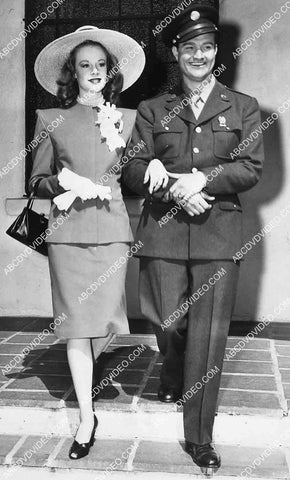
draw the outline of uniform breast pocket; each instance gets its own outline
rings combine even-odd
[[[164,130],[160,131],[154,131],[155,156],[166,159],[167,158],[172,158],[176,157],[180,155],[181,146],[182,132],[180,131],[174,131],[166,132]]]
[[[228,160],[232,160],[231,155],[234,149],[238,147],[241,139],[241,132],[242,128],[241,124],[237,123],[235,124],[225,123],[225,126],[220,125],[221,120],[215,119],[212,124],[212,128],[214,140],[214,154],[216,157]]]

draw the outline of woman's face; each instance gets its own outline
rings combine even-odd
[[[77,52],[75,66],[76,76],[78,83],[80,96],[83,96],[89,93],[93,95],[102,91],[106,84],[107,66],[107,59],[104,50],[98,46],[83,46]]]

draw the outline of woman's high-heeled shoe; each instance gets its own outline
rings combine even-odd
[[[75,440],[71,446],[69,453],[69,458],[76,460],[84,457],[88,455],[90,449],[93,445],[95,440],[94,435],[95,437],[95,433],[98,423],[97,417],[94,414],[94,424],[91,435],[90,440],[86,443],[81,443],[81,444]]]

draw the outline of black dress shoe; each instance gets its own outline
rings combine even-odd
[[[186,441],[185,447],[185,451],[190,455],[195,463],[201,468],[209,471],[205,471],[204,473],[210,473],[210,469],[214,471],[220,467],[221,461],[220,457],[211,445],[212,444],[199,445]]]
[[[163,387],[161,384],[158,390],[158,397],[161,402],[168,403],[173,403],[177,401],[182,396],[182,392],[183,391],[168,387]]]
[[[84,457],[88,455],[90,449],[93,445],[95,440],[94,435],[95,437],[95,433],[98,423],[97,417],[94,414],[94,425],[91,434],[90,440],[86,443],[78,443],[75,439],[71,447],[69,453],[69,458],[76,460]]]

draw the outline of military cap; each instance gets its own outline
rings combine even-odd
[[[219,0],[192,0],[188,6],[178,15],[174,19],[163,31],[163,40],[168,46],[172,46],[182,42],[184,42],[199,35],[210,33],[218,33],[219,13]]]

